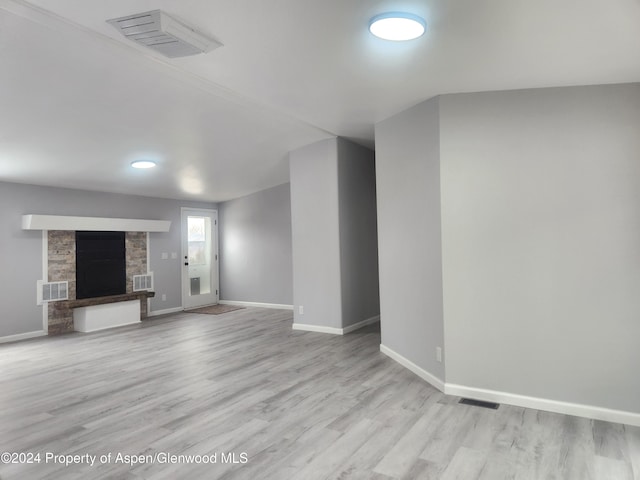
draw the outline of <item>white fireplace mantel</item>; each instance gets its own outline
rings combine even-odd
[[[113,231],[136,232],[168,232],[172,221],[160,220],[116,218],[94,217],[61,216],[52,215],[27,214],[22,216],[22,230],[60,230],[83,231]]]

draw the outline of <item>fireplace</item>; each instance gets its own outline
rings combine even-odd
[[[127,290],[125,232],[95,231],[76,231],[76,299],[82,299],[124,294]]]
[[[58,230],[50,229],[47,233],[47,278],[49,282],[68,281],[68,301],[50,302],[48,306],[47,319],[49,335],[55,335],[74,331],[73,309],[80,306],[75,303],[84,301],[83,305],[103,303],[109,298],[116,299],[122,296],[118,294],[99,297],[80,298],[76,292],[76,280],[83,281],[76,273],[77,250],[75,230]],[[133,275],[145,275],[148,271],[147,264],[147,233],[142,231],[127,231],[123,230],[108,230],[109,233],[116,232],[120,235],[124,234],[126,268],[125,266],[126,286],[125,295],[133,294]],[[141,317],[145,318],[147,314],[147,294],[141,302]],[[98,232],[94,230],[89,233],[105,233],[105,231]],[[95,298],[95,302],[91,302],[91,298]],[[82,232],[87,230],[76,230]]]

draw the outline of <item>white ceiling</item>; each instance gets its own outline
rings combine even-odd
[[[323,0],[280,0],[272,2],[237,0],[37,0],[30,1],[0,0],[0,180],[174,198],[223,201],[288,181],[287,151],[336,134],[373,147],[373,124],[433,96],[446,93],[640,81],[640,0]],[[208,54],[170,60],[126,40],[105,20],[159,8],[225,44]],[[388,10],[405,10],[425,17],[428,32],[416,41],[405,43],[386,42],[372,37],[367,30],[368,19]],[[158,169],[137,172],[128,166],[134,158],[157,159]]]

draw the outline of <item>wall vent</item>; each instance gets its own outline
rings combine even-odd
[[[133,291],[144,291],[153,290],[153,271],[143,275],[133,275]]]
[[[139,44],[152,49],[170,58],[183,57],[208,52],[221,46],[221,43],[198,32],[160,10],[156,10],[108,20],[106,21],[113,26],[127,38]]]
[[[68,281],[50,282],[39,280],[37,283],[37,305],[41,305],[48,302],[66,300],[68,299]]]

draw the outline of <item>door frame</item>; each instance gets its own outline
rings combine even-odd
[[[187,212],[200,212],[211,216],[214,221],[212,228],[212,234],[214,241],[212,256],[214,265],[212,265],[212,278],[215,282],[215,289],[216,291],[214,304],[218,304],[220,295],[219,274],[219,246],[218,223],[218,209],[211,209],[192,207],[181,207],[180,226],[180,251],[181,287],[182,311],[187,310],[186,301],[188,289],[190,285],[188,277],[188,268],[184,268],[185,257],[189,252],[184,250],[187,242],[185,237],[186,233],[184,229],[186,222]],[[194,309],[199,307],[190,307]]]

